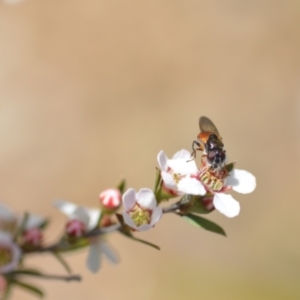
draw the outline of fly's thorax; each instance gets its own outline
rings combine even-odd
[[[211,134],[208,139],[206,144],[205,145],[206,158],[208,163],[210,164],[213,169],[219,169],[223,167],[224,167],[224,163],[226,159],[225,149],[224,151],[223,146],[224,146],[222,142],[215,134]]]
[[[206,146],[207,150],[208,151],[216,149],[223,149],[224,145],[220,138],[216,135],[214,134],[210,134],[206,142]]]

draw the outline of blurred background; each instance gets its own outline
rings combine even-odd
[[[118,183],[122,177],[127,178],[128,188],[153,187],[157,153],[163,149],[170,157],[181,148],[190,149],[192,140],[198,135],[198,119],[200,115],[209,116],[216,124],[223,138],[229,158],[238,161],[237,167],[252,172],[257,177],[257,190],[251,195],[233,195],[241,204],[241,214],[233,219],[229,219],[215,211],[207,217],[219,224],[227,231],[227,238],[193,227],[172,215],[166,215],[153,230],[136,235],[161,246],[161,252],[131,241],[116,233],[110,236],[110,242],[118,252],[121,260],[120,265],[114,266],[105,261],[100,272],[93,276],[85,268],[86,250],[65,256],[75,273],[81,273],[85,279],[80,284],[38,280],[34,281],[47,292],[46,299],[101,299],[105,300],[124,299],[300,299],[300,171],[300,3],[296,1],[157,1],[105,1],[32,0],[16,5],[0,5],[0,199],[19,213],[28,210],[51,218],[52,222],[47,232],[47,243],[60,236],[65,220],[52,206],[53,199],[64,199],[92,207],[98,206],[98,193]],[[29,257],[26,264],[49,273],[63,274],[64,270],[49,254]],[[35,299],[34,295],[15,289],[11,299]]]

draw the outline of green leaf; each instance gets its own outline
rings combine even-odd
[[[193,213],[203,214],[207,214],[211,212],[212,210],[207,209],[203,202],[204,197],[203,196],[193,195],[184,195],[181,199],[179,203],[181,204],[180,209],[180,211],[184,214],[192,212]]]
[[[235,162],[228,164],[225,166],[226,171],[229,173],[234,169]]]
[[[117,187],[119,190],[121,194],[123,194],[125,189],[126,183],[125,179],[123,179],[118,185]]]
[[[158,250],[160,250],[160,247],[154,244],[144,240],[137,238],[132,235],[130,236],[126,235],[127,237],[132,239],[136,241],[152,247]]]
[[[44,230],[45,229],[46,229],[50,222],[50,220],[49,219],[45,219],[45,221],[43,221],[41,225],[40,224],[39,228]]]
[[[14,242],[15,240],[16,242],[19,237],[23,232],[29,216],[29,213],[25,212],[24,215],[23,219],[22,220],[21,225],[20,225],[15,233],[14,237],[13,238]]]
[[[64,259],[58,252],[54,251],[52,253],[56,259],[60,262],[63,267],[64,267],[68,274],[72,274],[71,268],[70,267],[66,261]]]
[[[226,234],[224,230],[218,225],[215,223],[211,221],[201,217],[197,215],[190,214],[182,215],[178,214],[181,216],[187,221],[191,224],[197,227],[200,227],[209,231],[220,234],[226,236]]]
[[[154,244],[144,240],[137,238],[133,236],[132,231],[130,227],[124,223],[123,216],[119,214],[116,214],[117,217],[122,226],[118,231],[127,237],[136,241],[152,247],[158,250],[160,250],[160,247]]]
[[[156,193],[159,187],[161,180],[161,170],[157,168],[156,169],[156,174],[154,188],[154,193]]]
[[[44,293],[38,288],[30,284],[13,279],[13,280],[10,281],[12,285],[13,284],[23,288],[23,289],[27,289],[26,290],[33,293],[41,298],[45,297],[44,296]]]

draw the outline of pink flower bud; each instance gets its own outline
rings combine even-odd
[[[113,212],[117,210],[120,206],[121,204],[121,200],[122,196],[119,190],[117,189],[108,189],[100,193],[99,198],[100,203],[102,208],[104,212]]]
[[[0,296],[1,296],[3,292],[3,295],[5,291],[7,286],[7,282],[5,278],[5,277],[0,274]]]
[[[73,220],[68,221],[66,225],[66,232],[69,236],[76,237],[80,237],[84,235],[86,231],[85,224],[80,221],[76,219],[71,219]]]
[[[38,228],[33,228],[28,230],[23,233],[23,239],[25,244],[35,246],[40,246],[42,243],[43,238],[43,234],[41,230]]]

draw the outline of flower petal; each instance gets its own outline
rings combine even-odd
[[[206,191],[203,185],[200,181],[195,178],[187,176],[187,177],[182,178],[179,182],[177,186],[179,191],[185,193],[185,194],[198,195],[205,195],[206,193]]]
[[[42,217],[38,215],[32,214],[30,214],[27,219],[26,221],[25,228],[26,230],[35,229],[33,228],[38,228],[45,222],[45,218]],[[20,225],[22,222],[22,220],[20,220]]]
[[[198,171],[195,161],[193,160],[188,161],[187,157],[183,159],[178,159],[170,160],[169,159],[167,163],[170,168],[175,173],[183,175],[190,174],[196,174]]]
[[[152,226],[156,224],[160,219],[162,216],[162,208],[158,206],[159,207],[155,207],[152,212],[151,220],[151,224]]]
[[[158,153],[157,158],[158,164],[161,170],[166,171],[167,171],[167,161],[168,159],[163,150],[162,150]]]
[[[187,160],[191,158],[191,154],[188,150],[184,149],[181,150],[177,152],[173,155],[172,160],[177,159],[183,159]]]
[[[244,170],[234,169],[226,179],[226,185],[231,186],[233,190],[240,193],[245,194],[253,192],[256,187],[256,179],[254,175],[249,172]]]
[[[101,214],[101,210],[99,209],[87,209],[87,212],[89,217],[89,221],[87,229],[90,230],[94,229],[97,225]]]
[[[0,249],[1,247],[5,248],[10,251],[11,259],[12,260],[8,263],[0,266],[0,274],[10,272],[16,268],[18,264],[21,257],[21,250],[12,240],[12,236],[6,232],[0,230]]]
[[[70,202],[65,201],[61,200],[57,200],[53,202],[54,206],[60,210],[60,211],[68,216],[70,216],[74,213],[78,206]]]
[[[86,263],[87,267],[91,272],[95,273],[99,270],[101,263],[101,258],[100,253],[101,255],[101,249],[100,242],[98,241],[90,244],[87,260]]]
[[[12,236],[12,235],[5,231],[0,230],[0,242],[9,243],[11,242],[13,237]]]
[[[86,229],[88,230],[89,222],[89,216],[87,208],[80,206],[76,208],[76,209],[73,213],[73,214],[68,217],[71,219],[75,219],[83,223],[84,224]]]
[[[162,171],[161,174],[162,179],[166,187],[172,190],[178,191],[177,190],[177,186],[175,181],[172,175],[166,172]]]
[[[123,195],[122,199],[124,207],[124,208],[126,211],[130,211],[134,206],[136,203],[136,193],[134,189],[130,188],[123,194]]]
[[[152,209],[157,206],[155,205],[157,204],[156,199],[152,190],[146,188],[140,189],[136,196],[138,204],[142,207],[148,209]]]
[[[128,225],[130,227],[136,229],[137,227],[133,221],[130,215],[125,211],[123,211],[123,215],[122,213],[123,217],[124,223]]]
[[[146,231],[152,228],[154,226],[150,224],[146,224],[144,225],[138,226],[137,228],[137,225],[134,229],[138,231]]]
[[[240,205],[231,195],[220,193],[216,193],[213,200],[213,203],[216,209],[221,213],[230,218],[234,217],[238,215],[240,211]]]
[[[16,220],[16,216],[14,212],[8,207],[1,203],[0,204],[0,220],[2,220],[6,222],[14,222]]]
[[[102,237],[100,246],[101,248],[101,252],[106,256],[109,261],[115,264],[117,264],[119,261],[119,259],[117,255],[113,249],[108,243],[109,242],[105,241]]]

